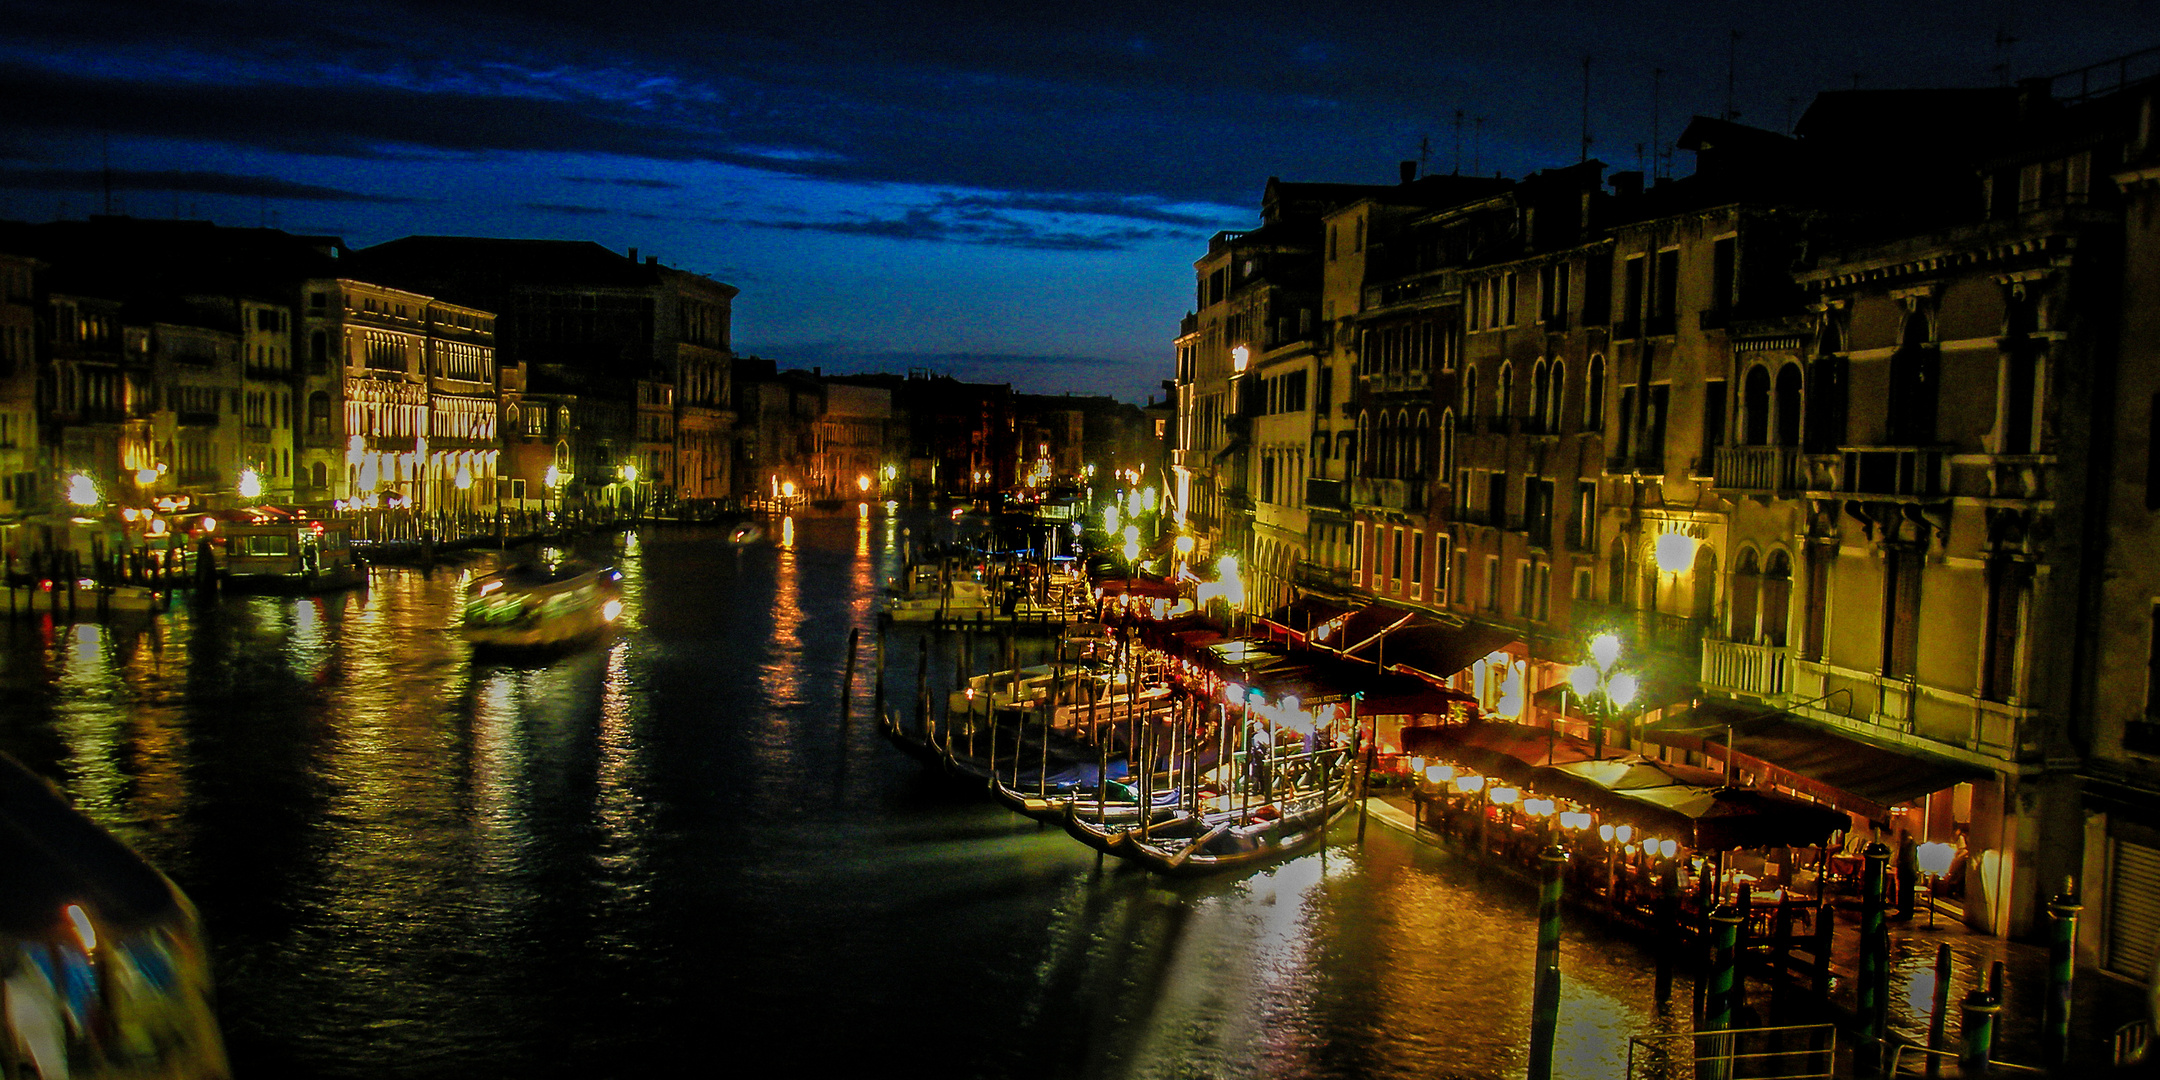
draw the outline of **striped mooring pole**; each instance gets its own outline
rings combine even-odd
[[[1559,952],[1561,933],[1561,905],[1563,872],[1567,861],[1567,853],[1556,844],[1545,848],[1541,855],[1541,876],[1532,1027],[1528,1072],[1528,1080],[1551,1080],[1554,1044],[1558,1025],[1560,990]]]
[[[1667,857],[1661,861],[1659,915],[1660,933],[1656,957],[1655,982],[1655,999],[1661,1006],[1669,1003],[1671,996],[1674,954],[1681,939],[1680,925],[1681,891],[1677,858]]]
[[[1863,852],[1862,910],[1860,952],[1857,990],[1858,1006],[1858,1052],[1870,1072],[1878,1068],[1881,1062],[1888,1004],[1886,870],[1891,851],[1880,841],[1870,844]]]
[[[1928,1050],[1943,1051],[1953,969],[1953,961],[1949,944],[1939,944],[1933,970],[1934,981],[1929,1029]],[[1927,1076],[1932,1079],[1940,1074],[1940,1058],[1930,1055],[1927,1062]]]
[[[1992,1046],[1997,1015],[2002,1007],[2000,998],[1981,988],[1974,988],[1964,999],[1962,1007],[1960,1062],[1961,1076],[1968,1078],[1988,1075],[1991,1070]]]
[[[1730,904],[1720,904],[1708,914],[1712,958],[1707,987],[1704,1018],[1698,1033],[1729,1032],[1733,1026],[1737,945],[1742,918],[1738,910]],[[1704,1057],[1698,1066],[1698,1075],[1707,1080],[1726,1080],[1731,1075],[1732,1035],[1715,1035],[1697,1050]]]
[[[2069,1060],[2070,1029],[2077,923],[2082,906],[2078,901],[2074,878],[2065,877],[2063,892],[2050,900],[2048,907],[2050,919],[2050,958],[2043,1024],[2043,1047],[2046,1064],[2051,1067],[2062,1067]]]

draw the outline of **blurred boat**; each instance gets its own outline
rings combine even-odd
[[[71,806],[52,785],[5,754],[0,754],[0,897],[0,1050],[0,1076],[111,1080],[154,1077],[169,1080],[209,1080],[231,1075],[212,1001],[211,963],[194,907],[176,886],[132,849]]]
[[[550,651],[580,648],[610,634],[622,610],[619,570],[570,559],[551,569],[535,565],[512,566],[476,579],[469,588],[463,615],[463,635],[476,649],[511,652]]]

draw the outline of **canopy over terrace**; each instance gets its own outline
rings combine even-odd
[[[1405,730],[1405,752],[1451,759],[1467,767],[1543,794],[1567,799],[1595,810],[1606,824],[1625,824],[1661,836],[1671,836],[1698,851],[1820,845],[1849,824],[1844,815],[1828,807],[1757,789],[1716,786],[1705,772],[1634,757],[1595,759],[1581,741],[1543,729],[1491,722],[1468,725]]]
[[[1723,758],[1729,737],[1732,756],[1760,764],[1771,783],[1805,793],[1835,807],[1879,821],[1888,817],[1890,808],[1963,783],[1991,778],[1993,774],[1985,769],[1914,749],[1882,747],[1796,718],[1788,713],[1709,699],[1683,715],[1646,725],[1641,736],[1646,741],[1679,746]]]

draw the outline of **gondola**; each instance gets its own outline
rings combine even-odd
[[[1326,790],[1313,792],[1288,801],[1286,807],[1271,803],[1257,812],[1202,815],[1207,829],[1187,831],[1182,836],[1161,834],[1151,829],[1147,839],[1129,835],[1120,854],[1153,871],[1174,876],[1197,876],[1250,870],[1312,850],[1324,843],[1328,829],[1352,804],[1351,771],[1346,769],[1342,777]]]

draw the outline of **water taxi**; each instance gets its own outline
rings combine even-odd
[[[119,1078],[215,1078],[230,1073],[212,1001],[211,963],[194,907],[175,885],[125,844],[68,804],[55,787],[8,756],[0,753],[0,882],[0,999],[0,1076],[115,1080]]]
[[[611,631],[622,610],[619,570],[571,560],[550,569],[535,565],[515,565],[478,578],[468,588],[462,626],[464,637],[478,649],[514,651],[573,649],[596,641]]]

